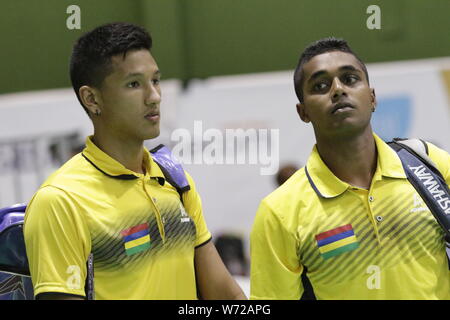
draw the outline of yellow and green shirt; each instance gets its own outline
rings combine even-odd
[[[84,151],[75,156],[49,177],[36,193],[27,207],[24,226],[24,234],[35,295],[52,292],[85,296],[84,283],[86,276],[86,262],[91,252],[94,260],[95,299],[197,299],[194,263],[194,249],[208,242],[211,238],[202,213],[201,201],[191,177],[187,175],[191,190],[183,193],[182,203],[177,190],[166,181],[160,168],[153,160],[149,152],[144,148],[145,174],[139,174],[128,169],[99,149],[88,137]]]
[[[300,169],[286,182],[262,201],[256,216],[251,234],[251,299],[299,299],[303,292],[301,275],[305,266],[317,299],[450,299],[450,276],[445,249],[444,234],[433,216],[414,188],[406,178],[401,162],[396,153],[378,137],[374,135],[378,153],[377,168],[369,190],[354,187],[338,179],[322,161],[315,146],[305,167]],[[450,185],[450,154],[428,143],[430,157],[436,164],[446,180]]]

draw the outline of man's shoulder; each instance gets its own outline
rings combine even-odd
[[[80,153],[70,159],[48,177],[35,193],[28,203],[26,217],[28,217],[32,211],[34,215],[39,212],[52,212],[52,210],[44,210],[51,208],[63,208],[65,209],[58,212],[66,212],[73,211],[79,198],[78,194],[93,194],[89,190],[89,185],[90,177],[97,172],[89,167],[91,166],[83,157]],[[92,191],[95,189],[91,187]]]
[[[288,180],[275,190],[268,195],[261,201],[256,218],[262,224],[278,222],[283,228],[289,232],[295,232],[296,225],[298,226],[300,217],[305,217],[304,213],[307,213],[302,209],[309,207],[312,201],[316,201],[317,197],[309,184],[304,167],[303,167],[291,176]]]
[[[450,156],[448,152],[435,145],[435,143],[426,140],[418,139],[410,139],[412,143],[417,145],[412,149],[416,151],[419,155],[423,154],[428,156],[436,165],[439,170],[445,176],[450,170]],[[410,146],[412,145],[407,145]]]
[[[75,188],[81,185],[86,185],[86,181],[90,180],[85,178],[96,174],[92,167],[83,157],[81,153],[76,155],[70,159],[59,168],[51,174],[47,178],[41,185],[39,190],[49,186],[54,188],[47,189],[50,190],[58,189],[61,190],[65,190],[67,191],[75,187]]]
[[[432,162],[441,173],[447,182],[450,181],[450,156],[448,152],[438,147],[433,143],[428,141],[416,138],[410,138],[412,139],[407,139],[406,143],[403,143],[413,150],[422,157],[431,159]],[[390,145],[389,141],[387,144]]]
[[[438,160],[442,159],[447,160],[450,156],[448,152],[443,149],[439,147],[434,143],[429,141],[424,141],[427,147],[427,150],[428,154],[432,160]]]
[[[71,158],[55,171],[46,179],[45,183],[48,183],[56,181],[61,181],[69,177],[73,177],[79,174],[82,175],[86,173],[94,172],[94,170],[88,170],[92,169],[92,165],[89,164],[83,157],[80,152]]]
[[[302,167],[293,174],[289,179],[263,199],[264,204],[270,208],[274,211],[281,212],[289,211],[292,207],[297,205],[300,202],[308,201],[311,197],[312,193],[311,194],[312,189],[310,186],[308,179],[305,172],[305,167]]]
[[[35,193],[29,203],[28,202],[27,211],[31,207],[36,203],[42,204],[47,203],[49,204],[53,202],[66,201],[68,198],[68,194],[64,189],[48,184],[41,186]]]
[[[434,144],[430,142],[426,141],[425,143],[426,143],[428,150],[428,154],[431,160],[435,163],[439,170],[441,172],[445,179],[450,179],[450,154],[446,151],[438,147]]]

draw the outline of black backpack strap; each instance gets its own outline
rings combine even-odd
[[[435,163],[433,161],[429,156],[429,152],[428,145],[423,140],[419,139],[410,139],[394,138],[394,140],[388,143],[394,150],[398,151],[403,148],[408,150],[411,153],[418,157],[430,167],[434,169],[438,175],[442,175],[441,174]]]
[[[86,264],[87,268],[87,273],[85,281],[85,289],[86,299],[89,300],[95,300],[95,296],[94,275],[94,266],[93,255],[94,254],[90,253]]]
[[[408,144],[407,140],[394,139],[393,142],[388,143],[397,153],[402,162],[407,178],[417,191],[434,216],[445,233],[447,242],[450,240],[450,192],[445,180],[438,168],[428,156],[427,152],[415,147],[416,142]]]
[[[300,299],[301,300],[317,300],[316,296],[315,295],[313,287],[308,277],[307,276],[307,269],[305,266],[301,275],[301,280],[303,287],[304,291]]]

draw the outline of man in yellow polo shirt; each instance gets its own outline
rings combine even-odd
[[[327,38],[311,44],[302,54],[294,76],[295,89],[299,100],[296,111],[305,123],[311,122],[316,136],[316,143],[306,165],[295,173],[289,180],[263,200],[256,215],[251,235],[251,299],[300,299],[304,291],[301,280],[302,272],[306,271],[317,299],[450,299],[450,274],[445,250],[444,233],[425,204],[407,179],[400,160],[396,153],[372,131],[370,120],[376,106],[375,91],[370,87],[366,66],[352,51],[343,39]],[[435,162],[449,185],[450,182],[450,154],[427,143],[430,158]]]
[[[226,269],[213,244],[202,213],[201,201],[191,177],[186,175],[191,189],[180,194],[175,187],[168,182],[161,169],[143,145],[144,141],[159,136],[160,104],[161,100],[160,71],[151,53],[152,39],[143,28],[130,24],[114,23],[101,26],[82,36],[74,46],[70,67],[71,78],[75,93],[94,125],[94,135],[87,138],[85,149],[71,159],[45,181],[29,203],[25,216],[24,233],[32,280],[36,297],[58,299],[85,299],[85,281],[88,277],[88,265],[92,253],[93,259],[95,298],[101,299],[246,299],[242,291]]]

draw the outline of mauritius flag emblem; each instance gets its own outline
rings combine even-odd
[[[151,247],[150,237],[149,232],[149,228],[147,222],[124,230],[121,233],[124,241],[125,249],[127,256],[132,255],[147,249]]]
[[[359,243],[355,235],[351,223],[346,225],[342,226],[326,231],[315,236],[321,254],[324,259],[327,259],[340,254],[346,252],[353,250],[359,247]]]

